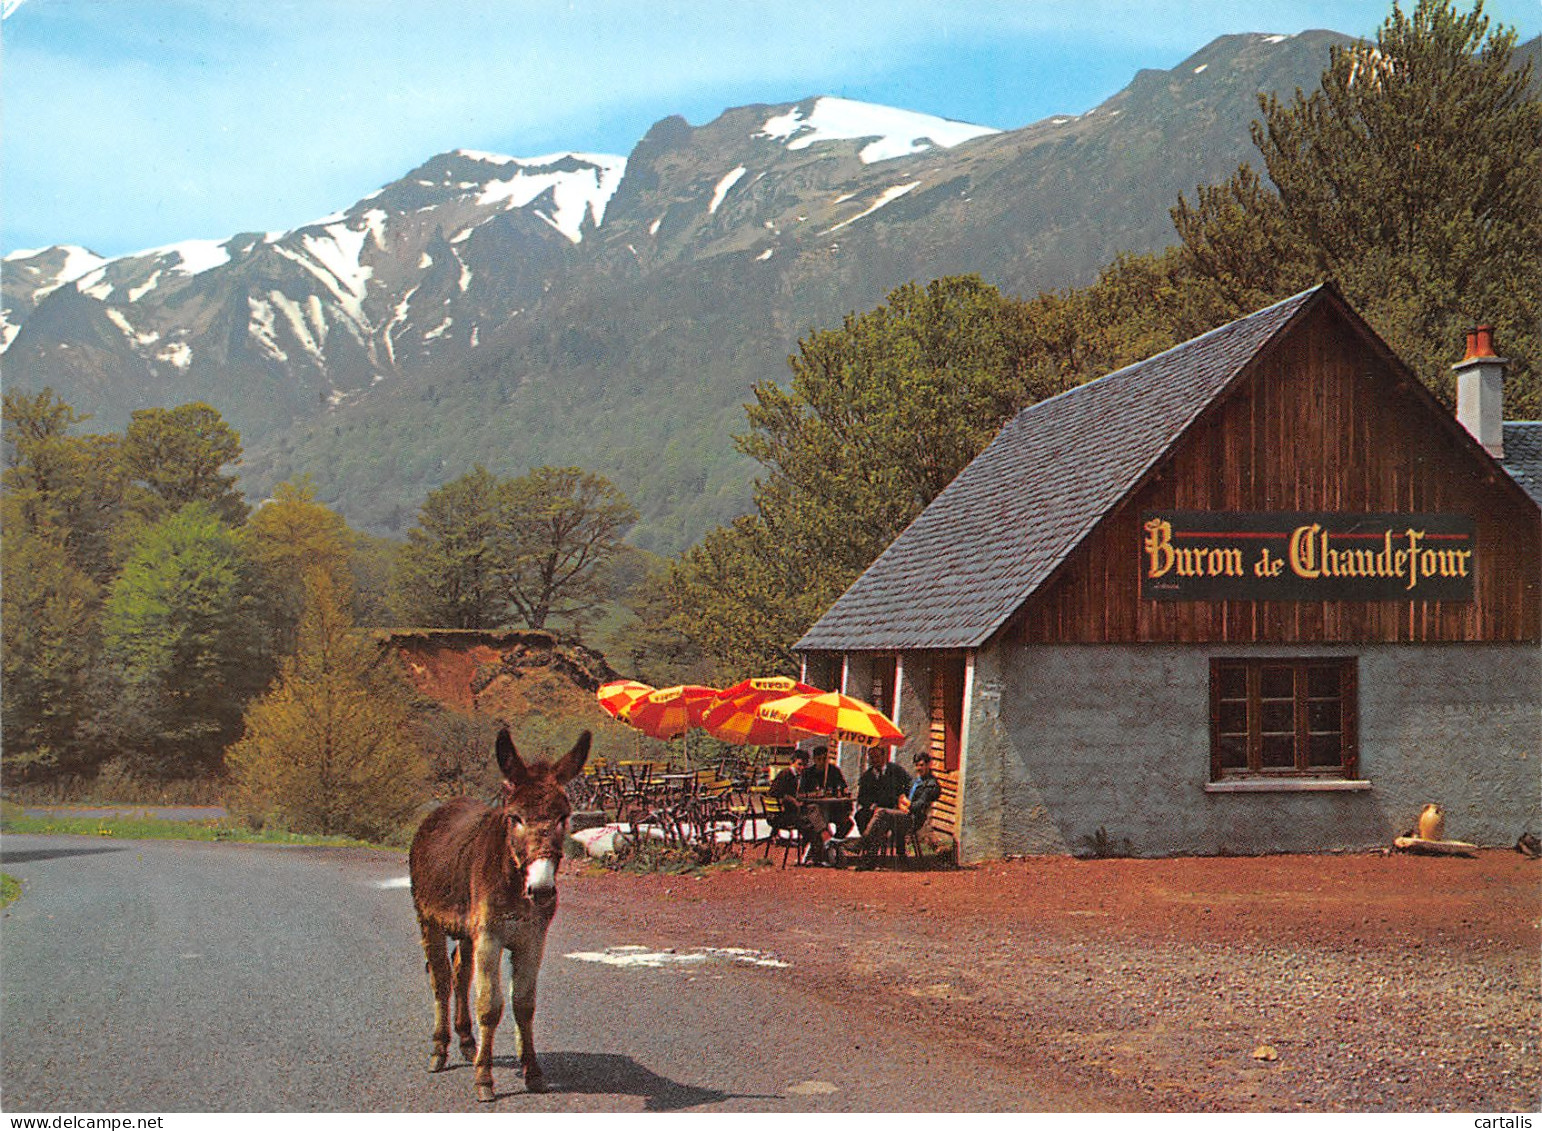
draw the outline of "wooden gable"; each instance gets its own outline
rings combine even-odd
[[[1535,504],[1481,450],[1341,301],[1320,302],[1252,362],[1228,390],[1171,447],[1166,458],[1111,511],[1006,625],[1004,635],[1035,643],[1173,642],[1210,643],[1537,642],[1542,636],[1542,519]],[[1285,601],[1273,600],[1154,601],[1140,599],[1141,522],[1146,511],[1434,513],[1468,515],[1474,524],[1472,600]]]

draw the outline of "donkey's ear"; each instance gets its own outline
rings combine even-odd
[[[590,731],[584,730],[573,747],[554,767],[554,773],[559,781],[566,782],[578,776],[582,771],[589,754],[592,736]]]
[[[498,763],[505,779],[516,784],[522,783],[528,779],[528,773],[518,754],[507,727],[500,730],[495,743],[495,751]]]

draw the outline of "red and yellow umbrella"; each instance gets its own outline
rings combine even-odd
[[[677,737],[692,727],[701,725],[702,715],[718,694],[716,689],[700,685],[679,685],[657,690],[638,698],[623,708],[619,716],[625,722],[644,733],[656,738],[665,739]]]
[[[613,717],[619,717],[623,711],[638,699],[652,692],[654,688],[637,680],[626,679],[609,682],[601,686],[596,693],[600,706]]]
[[[814,695],[793,695],[763,703],[758,709],[759,716],[769,721],[785,723],[791,730],[869,746],[899,744],[906,738],[882,712],[866,702],[835,692],[827,692]]]
[[[819,689],[784,676],[747,679],[720,692],[713,703],[703,716],[702,725],[710,735],[723,741],[741,745],[787,746],[795,744],[796,738],[785,724],[761,718],[757,713],[758,707],[769,701],[792,695],[820,695]]]

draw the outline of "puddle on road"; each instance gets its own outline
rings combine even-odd
[[[567,958],[621,967],[635,967],[660,968],[668,966],[698,966],[713,962],[718,962],[776,968],[788,968],[791,964],[766,952],[749,948],[727,947],[701,947],[683,951],[672,949],[661,950],[639,945],[621,945],[607,948],[603,951],[582,951],[565,954]],[[410,889],[410,876],[401,876],[372,882],[372,886],[380,890]]]
[[[621,967],[636,967],[659,968],[670,966],[697,966],[715,961],[776,968],[790,967],[789,963],[765,952],[746,948],[728,948],[704,947],[683,951],[672,949],[659,950],[639,945],[621,945],[607,948],[603,951],[584,951],[567,953],[564,957],[571,959]]]
[[[832,1082],[811,1079],[791,1086],[787,1089],[790,1094],[802,1096],[827,1095],[839,1092],[839,1087]]]

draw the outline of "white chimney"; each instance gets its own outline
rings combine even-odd
[[[1466,357],[1452,368],[1457,374],[1457,418],[1495,459],[1503,459],[1503,378],[1509,359],[1495,356],[1491,326],[1484,325],[1467,334]]]

